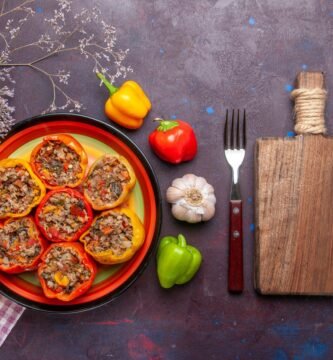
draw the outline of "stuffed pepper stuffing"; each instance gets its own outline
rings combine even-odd
[[[29,214],[33,207],[39,204],[45,193],[45,188],[43,184],[33,172],[28,162],[20,159],[5,159],[0,161],[0,219],[11,217],[23,217]]]
[[[40,230],[45,237],[52,242],[75,241],[79,239],[80,235],[86,231],[92,223],[93,217],[92,210],[89,204],[81,194],[77,190],[62,188],[64,189],[52,190],[46,195],[36,210],[35,218]]]
[[[0,225],[0,270],[11,274],[20,273],[33,270],[37,268],[37,265],[42,255],[46,248],[46,242],[40,235],[31,217],[27,216],[22,218],[14,219],[8,219],[5,223]]]
[[[81,244],[77,243],[71,243],[67,242],[65,243],[52,244],[42,256],[42,261],[38,269],[38,276],[45,296],[49,298],[53,298],[64,301],[70,301],[78,297],[88,291],[91,286],[96,275],[96,266],[93,261],[85,252]]]
[[[106,211],[95,218],[89,230],[81,236],[80,241],[84,243],[86,251],[98,262],[104,264],[113,264],[122,263],[129,260],[143,244],[145,237],[144,227],[135,213],[128,209],[123,208]]]
[[[78,186],[83,180],[88,161],[87,155],[80,143],[71,136],[66,134],[60,134],[58,135],[52,135],[44,137],[43,142],[34,148],[31,154],[31,163],[33,170],[43,182],[48,189],[55,189],[66,186],[71,188]]]
[[[116,207],[125,201],[129,193],[134,186],[136,180],[134,172],[131,166],[123,156],[107,154],[95,161],[90,170],[84,185],[84,192],[85,196],[95,210],[104,210]]]

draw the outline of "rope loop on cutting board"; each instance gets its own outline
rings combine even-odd
[[[301,89],[296,89],[291,92],[291,96],[295,103],[294,107],[295,125],[294,129],[297,134],[326,134],[325,117],[325,107],[327,95],[327,90],[319,88],[310,89],[304,88],[299,88]]]

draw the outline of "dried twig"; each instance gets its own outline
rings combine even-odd
[[[118,77],[126,77],[127,73],[132,71],[131,67],[122,65],[129,50],[116,50],[116,29],[104,21],[98,8],[85,9],[72,17],[71,0],[57,0],[55,8],[51,17],[44,19],[49,26],[49,31],[40,36],[30,43],[24,43],[13,48],[12,43],[14,39],[18,39],[28,20],[31,24],[36,13],[32,8],[37,0],[26,0],[13,8],[9,8],[10,2],[3,0],[1,5],[0,16],[0,24],[5,21],[4,31],[0,31],[0,47],[2,41],[4,46],[0,50],[0,138],[6,131],[6,126],[2,126],[3,121],[13,121],[12,116],[14,108],[9,106],[8,97],[14,96],[14,89],[4,84],[1,89],[1,82],[15,83],[11,75],[15,67],[28,67],[44,75],[49,81],[52,91],[52,98],[48,106],[43,113],[59,110],[66,110],[79,112],[83,106],[79,101],[71,97],[64,88],[70,81],[70,72],[64,69],[54,73],[47,71],[41,64],[50,58],[68,52],[78,52],[86,59],[93,61],[93,72],[101,72],[113,81]],[[12,61],[13,55],[30,48],[35,48],[41,50],[41,55],[28,62]],[[96,29],[101,28],[101,33],[91,33],[91,23],[96,23]],[[15,13],[15,19],[9,17]],[[89,24],[89,36],[87,28]]]

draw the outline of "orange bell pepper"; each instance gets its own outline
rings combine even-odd
[[[22,212],[15,212],[12,205],[10,201],[8,201],[11,197],[11,191],[9,188],[9,184],[20,187],[24,184],[12,184],[7,182],[0,182],[0,200],[1,204],[0,219],[3,219],[9,217],[22,217],[28,215],[32,209],[40,203],[46,192],[45,186],[43,184],[35,174],[27,161],[20,159],[14,159],[8,158],[0,161],[0,168],[5,169],[9,168],[18,169],[21,167],[27,170],[35,187],[33,191],[34,192],[34,196],[32,200]]]
[[[79,185],[83,180],[88,162],[88,158],[86,153],[81,144],[75,139],[71,136],[67,134],[55,134],[53,135],[45,136],[42,142],[34,148],[31,154],[30,161],[32,168],[35,173],[41,180],[48,189],[58,189],[67,186],[73,188]],[[68,147],[78,154],[80,159],[80,163],[81,171],[77,175],[77,181],[72,183],[64,184],[59,184],[55,185],[53,184],[57,179],[52,178],[52,173],[46,169],[42,167],[40,163],[36,161],[37,156],[41,148],[51,141],[58,141],[64,143]],[[71,164],[64,159],[62,164],[63,168],[62,170],[66,172]]]
[[[101,73],[97,73],[97,75],[102,81],[109,91],[111,95],[105,104],[105,112],[107,117],[123,127],[130,129],[137,129],[141,127],[143,123],[143,120],[151,109],[151,102],[139,84],[133,81],[127,81],[123,83],[121,87],[118,88],[112,85]]]
[[[85,251],[91,255],[96,261],[102,264],[116,264],[125,262],[132,258],[143,244],[145,239],[145,229],[137,215],[131,210],[127,208],[116,208],[102,213],[95,218],[89,230],[84,233],[80,238],[80,242],[84,243]],[[118,229],[113,229],[111,225],[107,229],[103,228],[102,229],[101,220],[102,218],[112,215],[110,216],[124,215],[129,218],[129,223],[132,227],[132,233],[131,246],[125,250],[120,254],[115,254],[112,249],[108,249],[98,252],[92,250],[92,244],[90,234],[91,232],[95,232],[107,237],[114,235],[120,230]],[[95,241],[94,237],[93,241]]]

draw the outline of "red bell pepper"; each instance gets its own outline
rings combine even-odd
[[[15,219],[9,219],[0,225],[0,270],[10,274],[15,274],[36,269],[42,255],[47,247],[47,243],[41,236],[31,216],[26,216],[26,217]],[[14,228],[16,224],[18,228]],[[28,256],[24,256],[25,252]],[[9,236],[9,240],[5,240],[8,238]]]
[[[55,298],[64,301],[70,301],[80,296],[89,290],[95,278],[97,271],[96,264],[84,250],[83,246],[79,243],[67,242],[51,245],[43,255],[41,259],[42,261],[38,268],[38,277],[44,293],[47,298]]]
[[[90,205],[81,193],[73,189],[64,188],[49,191],[37,208],[35,216],[35,221],[43,235],[49,240],[53,242],[72,241],[76,241],[90,226],[93,220],[93,213]],[[52,216],[47,216],[50,212]],[[67,202],[67,206],[65,206],[65,202]]]
[[[154,119],[160,122],[159,126],[149,135],[149,143],[155,153],[163,160],[170,163],[177,164],[185,161],[189,161],[193,159],[197,152],[197,140],[194,131],[190,125],[184,121],[180,120],[170,120]]]

